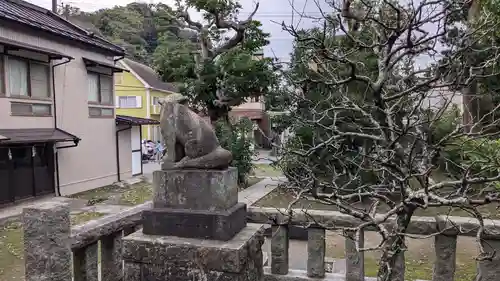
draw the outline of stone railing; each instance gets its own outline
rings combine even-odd
[[[26,275],[24,280],[31,281],[47,280],[56,281],[110,281],[127,280],[123,267],[121,238],[137,230],[141,223],[142,211],[153,207],[150,202],[130,208],[118,214],[106,216],[75,227],[70,226],[70,210],[68,204],[48,202],[23,209],[23,219]],[[333,280],[360,281],[373,279],[364,277],[364,253],[357,251],[353,238],[355,233],[344,233],[346,254],[346,276],[328,273],[325,266],[326,232],[320,225],[330,228],[354,227],[361,223],[350,216],[338,212],[314,210],[295,210],[290,218],[285,211],[273,208],[248,207],[248,222],[271,225],[272,233],[270,240],[271,246],[270,268],[264,268],[265,275],[263,281],[286,280]],[[458,217],[449,217],[445,219],[425,217],[414,217],[409,225],[408,233],[419,235],[429,235],[445,229],[441,234],[434,237],[436,257],[433,274],[433,281],[453,281],[456,263],[455,258],[458,235],[475,236],[480,225],[473,219]],[[304,227],[307,232],[307,271],[289,269],[289,249],[290,231],[293,227]],[[500,254],[496,254],[491,261],[478,261],[477,269],[482,281],[497,280],[500,275]],[[487,250],[500,250],[500,221],[485,220],[485,235]],[[394,281],[404,281],[404,267],[395,266],[396,274]],[[363,233],[359,246],[363,246]],[[404,262],[403,255],[399,261]]]
[[[130,208],[120,213],[103,217],[75,227],[70,226],[70,210],[68,204],[48,202],[23,209],[23,217],[25,260],[25,281],[49,280],[54,281],[95,281],[99,280],[108,281],[116,281],[123,280],[123,263],[121,255],[121,238],[133,232],[140,226],[142,211],[151,208],[152,204],[147,203]]]
[[[331,229],[346,227],[355,227],[359,225],[360,221],[348,215],[332,211],[308,210],[293,210],[291,217],[287,211],[273,208],[250,207],[248,216],[250,222],[268,224],[272,226],[270,268],[266,268],[265,281],[280,280],[317,280],[322,277],[326,280],[340,280],[353,281],[376,280],[376,278],[365,278],[364,265],[364,252],[357,252],[354,240],[354,233],[344,232],[345,242],[345,248],[346,272],[345,276],[327,273],[325,264],[326,236],[324,227]],[[433,281],[453,281],[456,264],[455,256],[458,236],[476,236],[479,225],[475,219],[449,216],[445,218],[421,217],[412,217],[407,233],[417,235],[431,235],[437,233],[441,230],[443,234],[435,235],[434,240],[436,259],[433,272]],[[289,251],[290,229],[297,226],[306,228],[307,234],[307,271],[289,269]],[[498,252],[491,261],[477,261],[477,269],[482,281],[499,280],[500,272],[500,256]],[[491,253],[493,249],[500,253],[500,221],[485,220],[485,249]],[[398,260],[399,264],[393,268],[395,275],[394,281],[404,281],[404,252]],[[363,247],[365,234],[361,233],[359,244]],[[388,224],[395,223],[392,219]]]

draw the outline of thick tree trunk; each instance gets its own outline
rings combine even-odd
[[[463,114],[463,122],[466,132],[470,132],[474,123],[478,121],[481,118],[478,115],[478,104],[480,104],[480,98],[477,94],[478,88],[478,84],[476,79],[472,79],[471,83],[465,87],[462,91],[462,99],[464,111]],[[469,29],[473,28],[474,22],[479,15],[479,11],[480,5],[478,0],[472,0],[468,12],[468,27]],[[466,54],[467,64],[470,67],[474,65],[474,56],[473,51],[469,49]],[[470,42],[473,42],[472,38],[469,38]]]
[[[212,124],[221,119],[229,120],[229,112],[230,108],[228,107],[217,107],[212,105],[208,105],[207,103],[207,113],[209,117]]]
[[[379,270],[377,276],[377,281],[404,281],[405,264],[404,257],[404,252],[406,248],[405,239],[405,235],[394,234],[386,241],[379,264]],[[396,226],[392,233],[405,233],[406,230],[409,224],[415,208],[409,206],[405,206],[404,209],[397,214]]]

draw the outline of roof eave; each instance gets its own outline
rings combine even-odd
[[[171,91],[158,88],[152,86],[143,78],[136,72],[133,69],[133,68],[128,65],[125,59],[120,61],[125,67],[125,68],[129,70],[131,74],[135,77],[142,83],[146,90],[151,90],[158,91],[169,94],[175,94],[179,92],[177,92]]]
[[[79,26],[64,18],[50,10],[47,10],[48,14],[51,16],[63,21],[67,24],[83,32],[89,36],[93,36],[92,33]],[[125,50],[121,47],[109,41],[104,38],[97,36],[98,39],[107,43],[116,47],[116,48],[121,50],[121,52],[116,52],[116,56],[124,56],[125,54]],[[107,48],[103,48],[103,47],[92,44],[91,44],[84,42],[87,44],[92,45],[98,48],[105,49],[109,49]],[[115,51],[117,50],[112,50],[111,47],[109,50]]]
[[[152,87],[148,87],[148,89],[149,89],[162,92],[169,94],[177,94],[178,92],[171,91],[157,88]]]
[[[147,89],[152,89],[152,87],[139,75],[128,65],[125,59],[121,60],[120,59],[120,64],[121,63],[126,67],[124,68],[128,69],[131,74],[142,83],[146,90]]]
[[[109,44],[114,46],[120,49],[120,52],[116,49],[111,48],[107,48],[99,45],[86,42],[82,40],[78,40],[64,35],[57,32],[47,30],[42,28],[38,28],[34,26],[18,21],[7,18],[0,18],[0,19],[11,22],[39,31],[46,32],[54,36],[60,37],[72,42],[78,42],[85,45],[91,46],[98,49],[105,51],[109,54],[115,56],[125,56],[126,54],[125,50],[122,48],[99,37],[97,37],[101,40],[105,41]]]

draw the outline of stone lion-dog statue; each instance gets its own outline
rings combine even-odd
[[[178,94],[174,94],[160,101],[161,108],[160,117],[160,126],[161,132],[167,151],[163,159],[162,170],[177,169],[227,169],[232,161],[232,156],[231,152],[221,147],[218,139],[211,124],[187,107],[187,98]]]

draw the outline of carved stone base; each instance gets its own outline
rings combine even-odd
[[[223,170],[196,170],[182,169],[153,171],[153,181],[154,191],[153,202],[154,208],[185,209],[195,210],[222,211],[232,208],[238,201],[237,169],[233,167]]]
[[[125,262],[125,281],[261,281],[263,277],[263,257],[261,248],[264,241],[262,225],[249,224],[229,241],[208,240],[170,236],[156,236],[148,235],[138,232],[123,238],[123,258]]]
[[[238,203],[228,210],[222,211],[208,211],[179,209],[161,208],[143,211],[143,233],[151,235],[168,235],[191,238],[212,239],[225,241],[229,240],[245,227],[247,223],[246,214],[246,205],[242,203]]]

